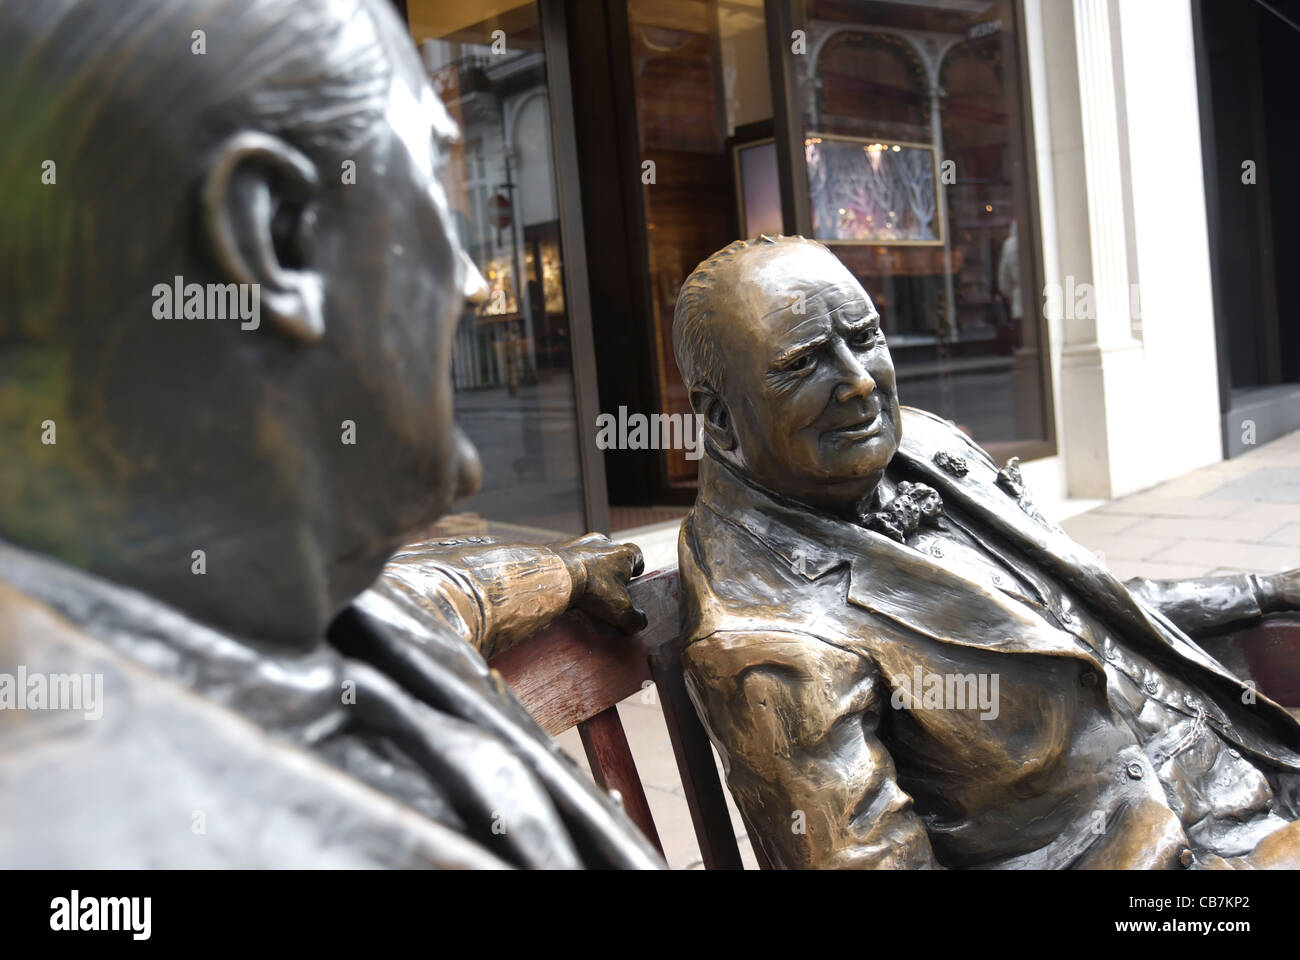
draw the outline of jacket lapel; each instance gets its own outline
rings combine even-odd
[[[986,454],[947,423],[909,408],[908,413],[917,414],[906,418],[903,439],[898,454],[908,466],[969,515],[986,520],[996,533],[1052,574],[1080,592],[1103,617],[1139,634],[1141,642],[1154,642],[1166,649],[1172,649],[1202,667],[1239,684],[1239,680],[1176,628],[1170,633],[1158,626],[1152,611],[1143,606],[1094,554],[1074,541],[1058,525],[1029,514],[1019,501],[998,485],[996,468]],[[957,478],[940,469],[933,460],[933,453],[951,448],[958,437],[965,444],[968,474]]]
[[[898,623],[906,629],[948,644],[1014,653],[1042,653],[1092,659],[1068,634],[1057,630],[991,584],[969,578],[921,552],[855,524],[794,504],[786,503],[747,484],[711,458],[701,463],[700,500],[718,523],[730,521],[742,527],[780,558],[790,571],[810,582],[847,563],[851,569],[847,598],[852,605]]]
[[[935,561],[927,555],[865,530],[861,531],[872,540],[853,556],[847,597],[851,604],[893,621],[911,631],[944,643],[1010,653],[1036,653],[1083,658],[1098,663],[1067,634],[1050,626],[1027,606],[1013,601],[998,588],[971,579]]]

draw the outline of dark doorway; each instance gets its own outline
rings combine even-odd
[[[1295,64],[1300,54],[1300,0],[1248,0],[1236,3],[1194,0],[1203,145],[1218,345],[1224,453],[1229,458],[1300,427],[1300,324],[1295,320],[1300,304],[1300,272],[1292,267],[1300,253],[1300,187],[1290,172],[1290,162],[1300,148],[1300,131],[1295,122]]]

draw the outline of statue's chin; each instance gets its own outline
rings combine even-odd
[[[828,488],[850,489],[856,487],[873,488],[879,481],[892,458],[893,450],[889,449],[868,449],[861,451],[862,455],[851,459],[847,462],[839,461],[826,470],[822,484]]]

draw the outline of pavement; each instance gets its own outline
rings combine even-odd
[[[1265,574],[1300,566],[1300,431],[1227,461],[1219,462],[1144,491],[1077,513],[1068,501],[1052,506],[1065,529],[1080,543],[1097,552],[1119,577],[1186,578],[1243,572]],[[619,711],[670,867],[696,869],[702,865],[663,716],[652,687],[619,704]],[[675,557],[676,523],[618,532],[615,537],[641,543],[647,556],[647,570]],[[561,746],[583,766],[587,765],[576,729],[559,736]],[[727,796],[746,867],[757,868],[739,817]]]

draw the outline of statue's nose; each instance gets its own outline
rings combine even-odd
[[[840,366],[842,379],[836,388],[835,397],[840,403],[859,397],[868,397],[876,388],[876,383],[860,360],[846,344],[841,341],[835,347],[836,359]]]

